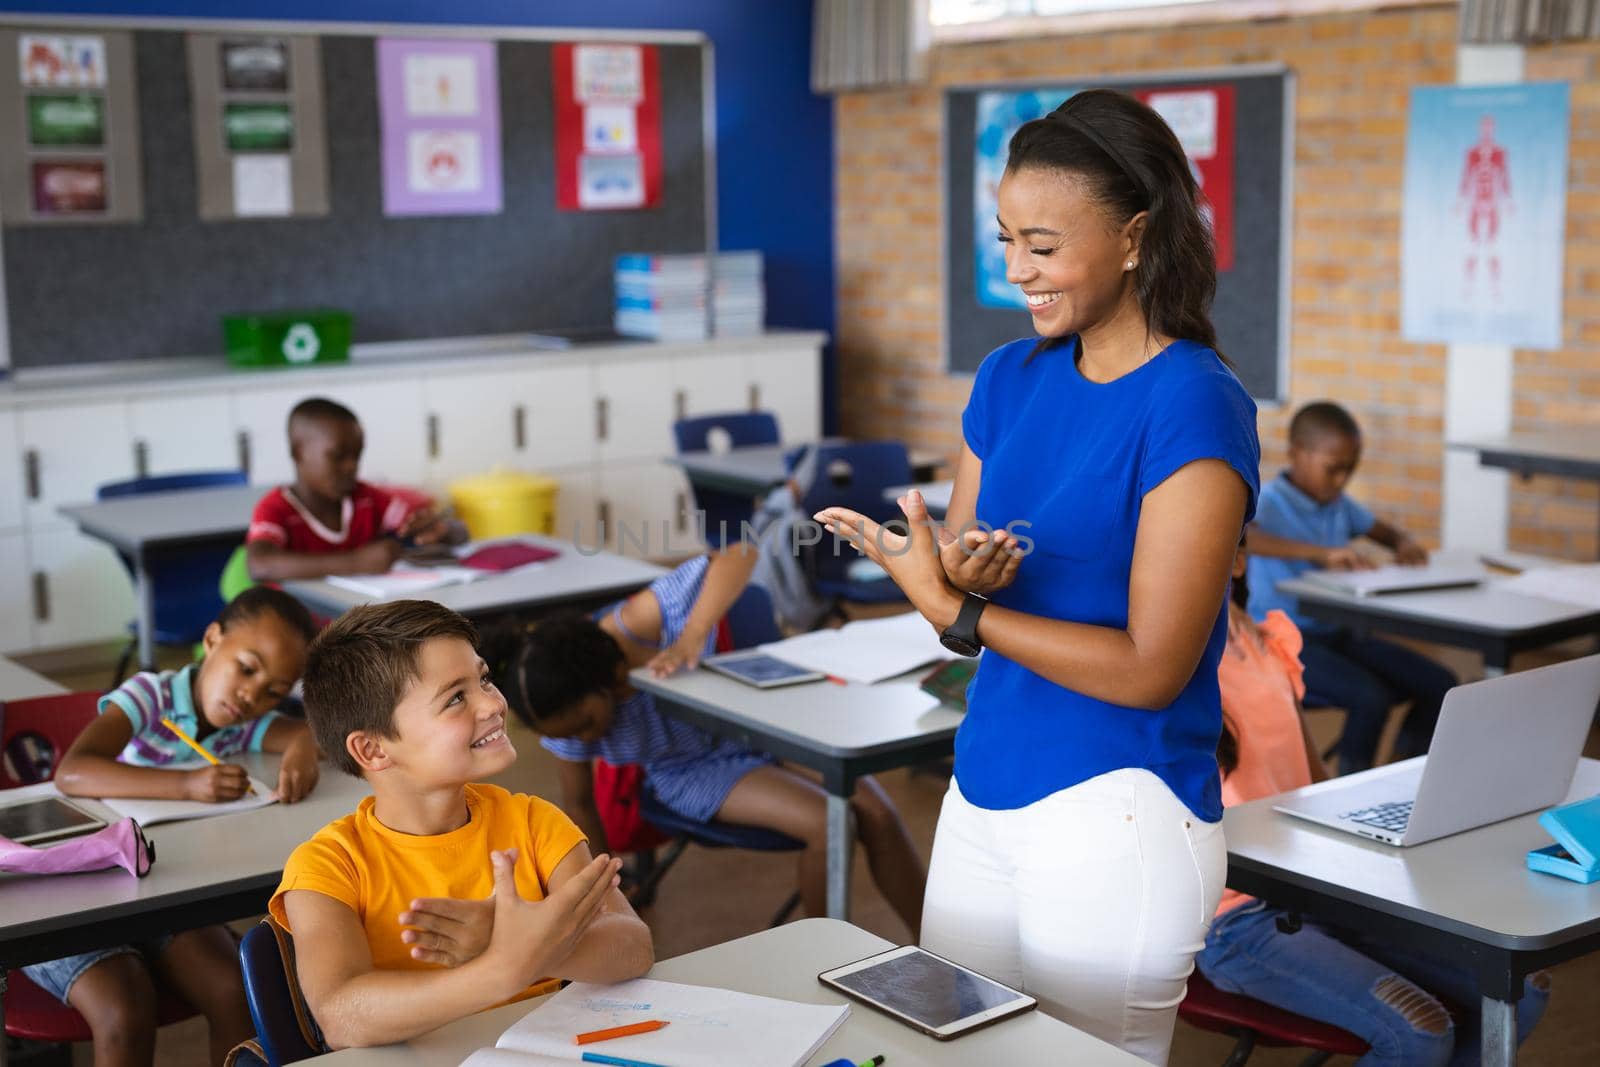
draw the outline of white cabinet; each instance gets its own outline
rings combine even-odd
[[[815,347],[808,345],[747,354],[745,358],[745,376],[752,390],[744,403],[753,409],[773,411],[778,418],[781,436],[785,442],[800,443],[821,438],[821,386],[819,353]]]
[[[673,400],[673,419],[715,414],[749,411],[749,392],[745,376],[744,358],[735,353],[719,353],[714,355],[680,356],[673,360],[674,395]]]
[[[659,460],[675,451],[671,430],[674,419],[672,364],[662,357],[635,360],[607,361],[594,368],[598,450],[602,464],[620,461],[654,459]]]
[[[29,557],[24,534],[19,529],[0,533],[0,605],[4,605],[4,610],[0,610],[0,653],[29,650],[33,645],[32,612],[33,595],[29,569]]]
[[[606,529],[605,546],[609,549],[634,558],[659,558],[691,554],[702,549],[692,518],[692,499],[687,481],[680,471],[657,461],[653,463],[621,464],[602,466],[599,477],[599,490]]]
[[[126,405],[120,401],[75,405],[28,407],[20,412],[21,455],[27,497],[26,516],[30,529],[62,529],[70,523],[56,512],[57,506],[94,501],[99,484],[135,477],[133,450],[128,429]]]
[[[425,391],[433,450],[428,465],[428,484],[439,490],[460,477],[487,472],[497,467],[543,473],[594,461],[595,427],[591,373],[586,365],[566,365],[493,372],[467,372],[429,377]]]
[[[600,509],[596,473],[592,465],[574,468],[541,470],[541,474],[555,479],[559,484],[556,509],[555,536],[580,543],[586,547],[600,545],[599,520]]]
[[[234,431],[233,414],[225,396],[213,393],[169,398],[141,398],[131,401],[128,407],[128,421],[133,440],[136,464],[142,461],[141,475],[160,475],[205,470],[239,469],[239,451]]]
[[[127,625],[134,618],[135,604],[131,576],[112,550],[106,544],[83,536],[73,529],[31,530],[28,541],[34,593],[25,603],[32,601],[34,609],[34,645],[49,648],[95,642],[128,635]]]
[[[13,529],[22,526],[24,497],[23,470],[20,460],[22,453],[19,439],[17,417],[13,411],[0,411],[0,457],[6,457],[0,463],[0,530]]]
[[[247,435],[250,479],[253,484],[270,485],[293,481],[293,468],[287,436],[288,411],[305,398],[323,396],[349,407],[362,423],[365,440],[360,476],[368,482],[422,482],[428,449],[428,428],[422,405],[422,378],[402,372],[392,381],[323,383],[312,379],[303,384],[265,389],[236,389],[233,408],[237,430]]]

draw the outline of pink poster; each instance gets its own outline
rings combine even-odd
[[[502,177],[498,79],[495,44],[488,42],[388,38],[377,41],[385,212],[386,216],[496,214],[502,210]]]

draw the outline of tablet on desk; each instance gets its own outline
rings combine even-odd
[[[1036,999],[915,946],[902,946],[819,974],[819,981],[936,1039],[948,1040],[1036,1007]]]
[[[45,796],[10,804],[0,805],[0,836],[20,844],[37,845],[102,829],[107,823],[61,797]]]
[[[760,651],[740,651],[713,656],[702,661],[706,667],[758,688],[764,689],[823,680],[826,676],[819,672],[796,666]]]

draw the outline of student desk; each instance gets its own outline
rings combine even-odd
[[[790,443],[786,444],[740,446],[721,452],[689,452],[667,457],[666,462],[681,468],[692,485],[701,488],[755,497],[784,482],[788,475],[787,457],[805,445]],[[914,476],[928,479],[945,460],[941,453],[913,449],[909,457]],[[827,438],[815,443],[827,445],[848,443],[845,438]]]
[[[560,555],[543,563],[500,574],[492,574],[471,582],[417,592],[416,597],[432,600],[474,620],[521,610],[567,607],[578,609],[598,606],[642,588],[667,572],[659,566],[604,551],[591,551],[566,540],[524,534],[518,539],[557,550]],[[283,582],[283,588],[319,614],[335,617],[356,606],[374,601],[372,597],[321,580]]]
[[[851,1004],[850,1013],[842,1025],[807,1063],[815,1066],[845,1057],[855,1064],[881,1053],[890,1067],[954,1067],[981,1064],[1027,1067],[1068,1063],[1082,1067],[1138,1067],[1145,1062],[1035,1009],[950,1042],[936,1041],[821,984],[815,976],[822,971],[890,948],[892,943],[842,921],[818,918],[802,920],[657,963],[647,975],[654,979],[709,986],[813,1004]],[[533,1000],[490,1010],[447,1025],[403,1044],[338,1052],[301,1062],[335,1067],[455,1067],[476,1049],[493,1046],[499,1035],[541,1002]]]
[[[926,696],[916,686],[925,669],[874,686],[820,682],[762,690],[702,668],[659,680],[646,669],[633,670],[629,679],[637,689],[654,694],[662,712],[708,731],[819,772],[827,793],[827,912],[831,918],[848,919],[850,879],[854,845],[849,799],[859,778],[876,771],[900,767],[948,755],[963,713],[947,705],[925,710]]]
[[[925,505],[931,517],[942,520],[949,507],[953,491],[953,480],[923,482],[907,485],[890,487],[884,491],[884,498],[891,503],[897,502],[900,496],[911,490],[917,490],[922,493]]]
[[[204,543],[242,544],[256,503],[266,490],[261,487],[240,486],[136,495],[57,509],[76,524],[84,534],[104,542],[133,561],[137,616],[138,662],[141,669],[154,669],[154,605],[145,567],[150,555]]]
[[[1537,823],[1539,811],[1403,850],[1275,812],[1270,797],[1227,809],[1223,824],[1229,852],[1228,886],[1296,912],[1377,934],[1395,943],[1426,950],[1476,973],[1483,1000],[1483,1063],[1492,1067],[1514,1063],[1517,1039],[1514,1003],[1529,972],[1600,949],[1600,884],[1587,886],[1527,870],[1524,857],[1530,849],[1554,843]],[[1583,759],[1568,797],[1568,802],[1600,792],[1600,760]],[[1366,773],[1381,776],[1407,764],[1395,764]]]
[[[1360,631],[1375,630],[1481,652],[1489,676],[1504,674],[1514,654],[1579,636],[1600,633],[1600,609],[1547,600],[1498,589],[1492,578],[1478,587],[1364,596],[1343,593],[1305,579],[1292,579],[1277,584],[1278,591],[1297,597],[1300,610],[1317,621]]]
[[[1504,469],[1526,478],[1536,473],[1574,479],[1600,481],[1600,432],[1565,431],[1561,433],[1517,433],[1502,438],[1452,443],[1451,448],[1478,452],[1480,465]]]
[[[61,695],[69,691],[47,678],[32,671],[0,655],[0,702],[43,696]]]
[[[156,860],[146,878],[136,879],[121,868],[91,873],[36,877],[0,875],[0,1029],[3,1033],[3,987],[6,970],[102,947],[263,913],[291,851],[327,823],[352,812],[368,791],[366,784],[323,763],[319,783],[309,797],[294,805],[276,805],[237,814],[154,826],[145,833],[156,848]],[[278,755],[252,754],[233,758],[263,782],[276,783]],[[0,800],[7,801],[51,789],[48,784],[0,792]],[[113,821],[119,817],[91,800],[81,803]],[[4,1043],[0,1041],[0,1067],[5,1067]]]

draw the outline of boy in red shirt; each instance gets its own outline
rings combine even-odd
[[[358,479],[357,472],[364,444],[363,430],[353,411],[325,398],[311,398],[296,404],[288,419],[288,435],[296,476],[294,484],[273,489],[257,503],[246,539],[250,577],[257,582],[317,578],[332,574],[385,573],[408,546],[464,540],[464,531],[430,510]]]

